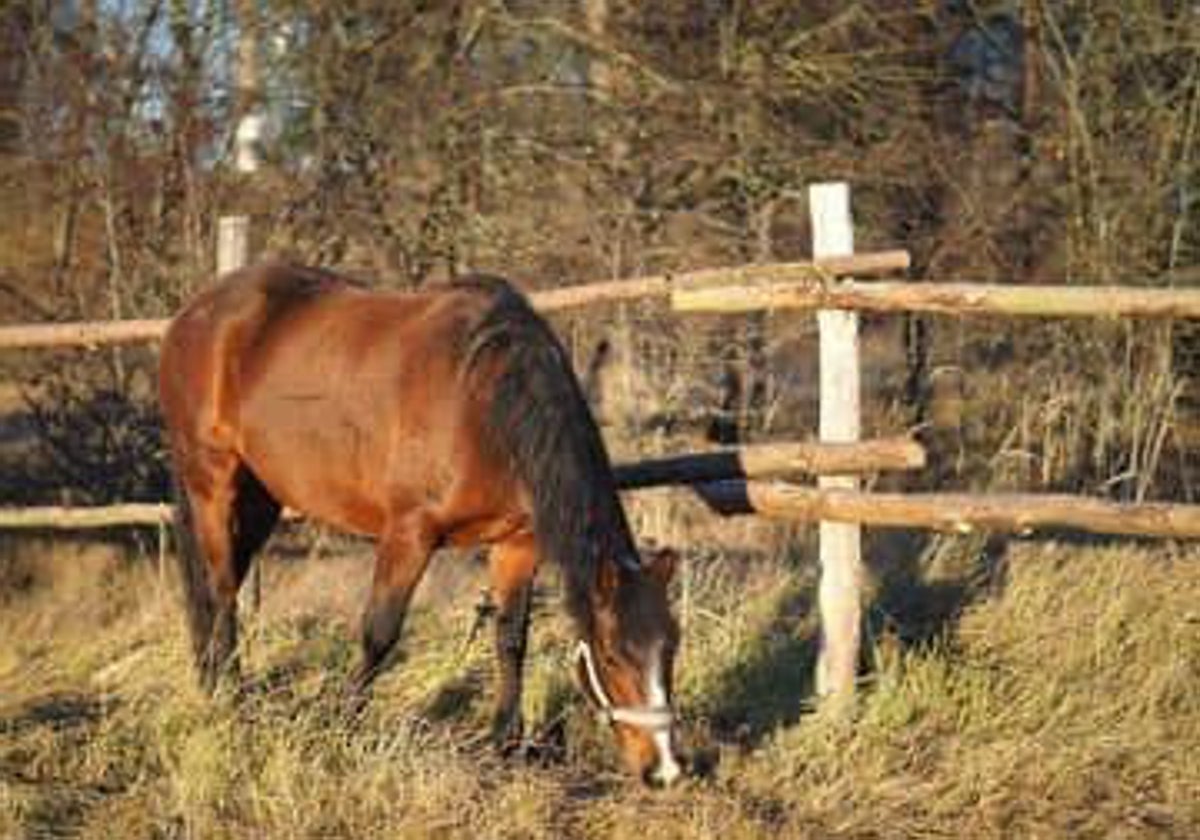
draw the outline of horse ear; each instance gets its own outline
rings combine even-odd
[[[679,554],[672,548],[661,548],[646,552],[643,557],[643,565],[646,573],[656,580],[664,587],[669,584],[675,573],[679,560]]]

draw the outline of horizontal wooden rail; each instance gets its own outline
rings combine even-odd
[[[0,529],[78,530],[134,526],[153,526],[170,522],[172,515],[172,505],[163,503],[129,503],[92,507],[74,507],[48,506],[0,509]]]
[[[684,273],[656,275],[534,292],[530,296],[535,306],[546,312],[600,303],[625,301],[651,297],[667,297],[674,288],[707,286],[715,284],[748,284],[771,281],[819,280],[852,274],[866,276],[907,269],[910,261],[907,251],[895,250],[812,262],[767,264],[711,269]],[[160,340],[169,322],[166,318],[107,322],[78,322],[0,327],[0,349],[67,347],[95,347],[100,345],[144,342]]]
[[[817,473],[857,473],[920,468],[925,464],[925,450],[911,438],[897,437],[850,444],[824,444],[813,442],[760,444],[708,453],[690,454],[617,465],[614,470],[619,488],[629,490],[676,484],[719,481],[741,478],[764,478]],[[0,529],[47,529],[78,530],[130,526],[159,525],[171,521],[172,505],[165,503],[142,503],[87,507],[48,506],[0,509]],[[286,510],[285,517],[299,518],[295,511]]]
[[[77,322],[10,326],[0,327],[0,349],[29,349],[59,347],[78,347],[91,348],[106,344],[123,344],[154,341],[160,339],[168,323],[167,319],[144,319],[106,322]]]
[[[1058,529],[1101,534],[1188,539],[1200,539],[1200,506],[1163,503],[1124,504],[1091,498],[1057,494],[976,495],[944,493],[908,494],[829,490],[758,481],[729,480],[692,485],[706,502],[723,514],[753,513],[771,518],[800,521],[858,522],[869,526],[924,529],[961,534],[984,531],[1026,534],[1035,530]],[[128,504],[89,508],[44,507],[0,510],[0,529],[70,530],[132,526],[155,526],[170,522],[171,506],[166,504]]]
[[[88,507],[72,506],[39,506],[23,508],[0,508],[0,530],[82,530],[127,527],[159,526],[171,523],[173,516],[173,504],[162,502],[158,503],[124,503]],[[282,516],[286,520],[295,520],[303,518],[298,512],[291,509],[284,509]]]
[[[541,291],[531,294],[531,299],[539,310],[552,311],[593,304],[622,302],[655,297],[668,297],[676,289],[697,289],[726,285],[742,286],[766,283],[806,281],[822,282],[846,275],[868,276],[907,270],[911,258],[906,250],[887,251],[828,258],[811,262],[779,263],[738,266],[650,276]]]
[[[731,314],[767,310],[804,310],[837,309],[877,312],[915,312],[960,315],[990,315],[1063,318],[1088,317],[1200,318],[1200,289],[1127,287],[1123,286],[1010,285],[925,282],[856,282],[852,280],[828,283],[813,282],[730,285],[698,289],[676,288],[671,295],[671,305],[677,312]]]
[[[706,453],[689,454],[617,465],[614,470],[618,488],[626,490],[668,485],[689,484],[744,478],[771,478],[798,475],[862,474],[888,470],[920,469],[926,465],[925,449],[916,441],[906,436],[849,443],[808,442],[756,444]]]
[[[712,270],[601,283],[535,292],[530,296],[536,306],[544,311],[656,297],[669,297],[672,307],[678,312],[732,314],[766,310],[850,309],[874,312],[918,312],[962,315],[1063,318],[1083,317],[1200,318],[1200,289],[1042,285],[1034,286],[959,283],[821,281],[777,282],[779,278],[834,276],[850,265],[827,266],[835,260],[818,263],[795,263]],[[107,322],[78,322],[0,327],[0,349],[68,347],[93,348],[101,345],[157,341],[166,329],[166,318]],[[894,270],[905,263],[900,251],[844,259],[875,260],[873,271]]]
[[[915,528],[957,533],[984,531],[1026,533],[1041,529],[1061,529],[1115,535],[1200,539],[1200,505],[1157,503],[1126,504],[1085,497],[1057,494],[1021,494],[983,495],[940,493],[910,494],[828,490],[778,483],[729,481],[696,486],[702,498],[722,514],[751,513],[787,520],[856,522],[879,527]]]

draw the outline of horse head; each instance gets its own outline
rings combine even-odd
[[[576,665],[577,679],[602,722],[612,727],[625,764],[648,784],[666,787],[684,774],[675,746],[675,720],[672,707],[672,671],[680,631],[670,612],[667,591],[678,557],[669,548],[648,553],[639,564],[636,560],[606,562],[600,567],[590,630],[578,644]]]

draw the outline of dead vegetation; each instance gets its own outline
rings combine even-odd
[[[488,634],[468,637],[478,576],[467,566],[435,570],[404,644],[405,660],[384,679],[365,717],[347,722],[337,699],[355,653],[344,601],[316,596],[365,571],[352,560],[270,554],[263,609],[249,622],[247,682],[240,696],[208,701],[195,688],[174,603],[145,565],[98,547],[41,549],[22,594],[0,610],[5,653],[0,661],[0,831],[4,836],[333,837],[702,837],[929,837],[1189,837],[1200,827],[1195,745],[1200,742],[1200,616],[1200,556],[1179,546],[1019,543],[981,553],[979,544],[957,539],[930,545],[916,574],[879,602],[859,714],[853,728],[840,728],[803,709],[813,654],[812,577],[786,558],[692,552],[678,598],[686,629],[679,691],[688,744],[703,775],[676,792],[649,795],[624,778],[566,674],[569,640],[548,578],[535,622],[526,715],[540,748],[524,761],[500,762],[483,739],[491,685]],[[945,611],[917,637],[939,592]]]

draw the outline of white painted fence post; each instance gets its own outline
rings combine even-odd
[[[244,215],[223,216],[218,219],[217,242],[217,275],[221,276],[244,266],[249,263],[249,217]]]
[[[862,559],[861,554],[861,527],[856,524],[821,522],[819,528],[819,552],[820,566],[819,603],[821,635],[816,677],[816,694],[834,703],[835,708],[848,705],[854,694],[860,644]],[[819,437],[823,441],[835,442],[856,441],[860,438],[860,391],[858,317],[854,311],[823,310],[818,312],[820,381]],[[844,183],[811,184],[809,194],[814,259],[852,254],[853,234],[848,185]],[[857,489],[858,481],[854,476],[819,477],[819,487]]]
[[[223,216],[218,219],[216,260],[218,278],[249,264],[249,238],[250,218],[244,214],[243,215]],[[254,561],[247,586],[243,588],[243,604],[249,598],[249,608],[256,613],[261,606],[262,578],[261,567],[264,560],[260,555]]]

